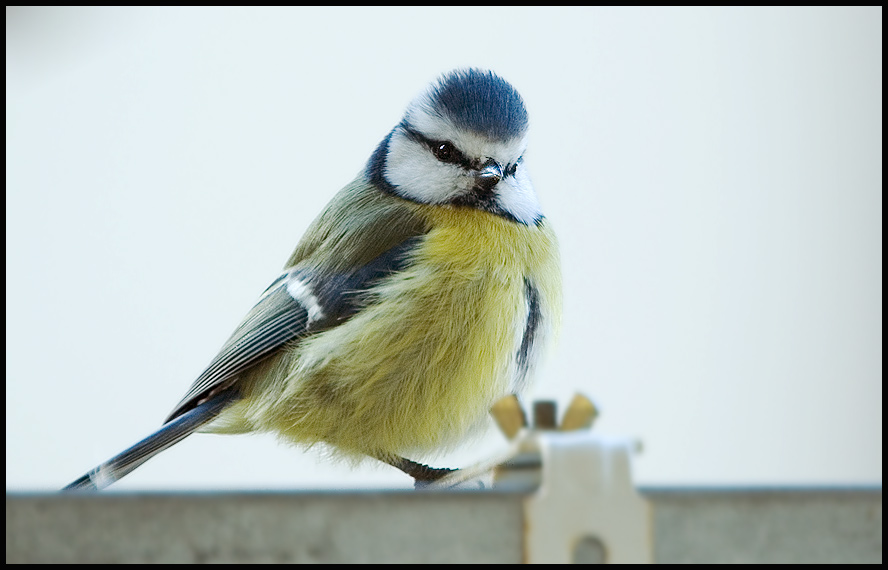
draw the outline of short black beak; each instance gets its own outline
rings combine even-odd
[[[482,165],[476,176],[476,186],[485,192],[490,192],[503,177],[503,170],[500,164],[495,160],[491,158]]]

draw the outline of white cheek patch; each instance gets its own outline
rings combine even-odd
[[[426,146],[410,139],[403,131],[397,129],[390,140],[384,175],[387,181],[397,188],[398,192],[404,196],[422,203],[447,203],[470,188],[472,181],[459,166],[440,162],[434,157]]]
[[[297,278],[290,281],[287,285],[287,290],[290,295],[306,309],[307,313],[308,321],[307,325],[324,318],[324,314],[318,298],[313,292],[310,284]]]
[[[514,175],[505,177],[495,188],[498,202],[504,210],[508,212],[524,225],[533,225],[542,215],[539,203],[526,169],[523,163],[519,163]]]

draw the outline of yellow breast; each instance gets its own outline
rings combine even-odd
[[[285,439],[298,443],[328,442],[343,451],[389,458],[444,448],[455,443],[484,417],[493,401],[506,394],[516,370],[516,356],[527,318],[526,278],[539,290],[544,320],[557,322],[560,305],[560,277],[555,239],[547,224],[527,227],[484,212],[446,206],[418,206],[432,228],[412,254],[410,267],[392,276],[372,290],[369,305],[345,323],[310,337],[292,350],[289,358],[268,365],[286,368],[279,374],[264,374],[263,385],[251,391],[263,400],[250,402],[253,428],[277,432]]]

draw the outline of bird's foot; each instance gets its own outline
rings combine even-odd
[[[449,474],[459,470],[458,469],[444,468],[436,468],[404,458],[398,458],[394,460],[387,460],[386,462],[415,479],[415,489],[421,489]]]

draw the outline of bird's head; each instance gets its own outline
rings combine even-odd
[[[453,71],[442,76],[410,103],[402,120],[379,145],[368,165],[368,173],[372,181],[384,189],[406,199],[428,204],[445,204],[476,208],[528,225],[541,220],[538,202],[523,162],[528,126],[528,117],[522,98],[510,84],[490,71],[468,69]]]

